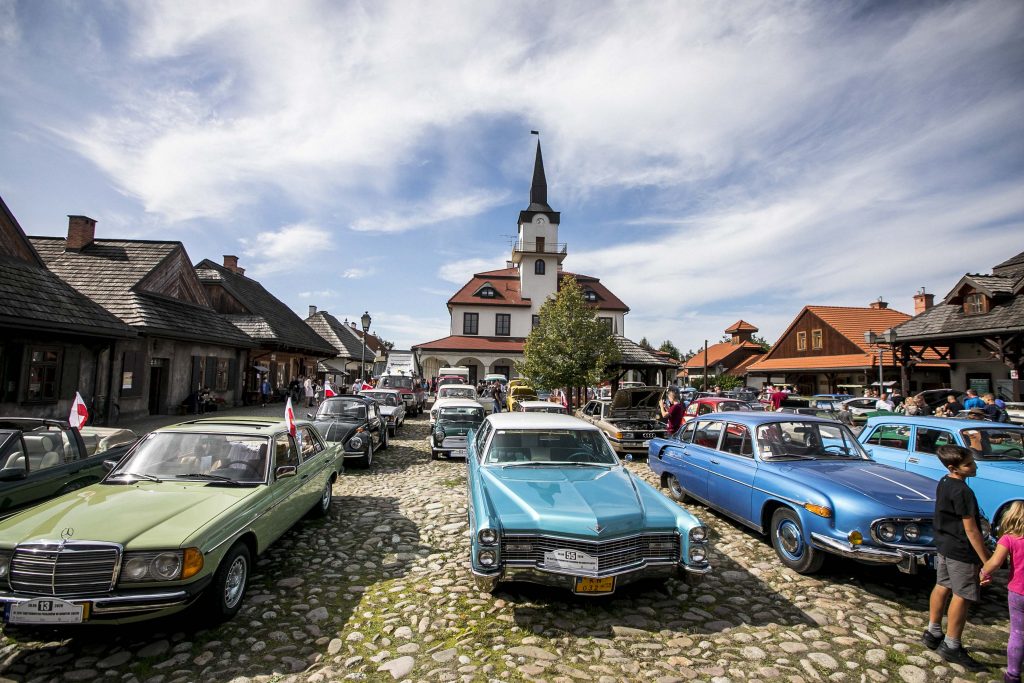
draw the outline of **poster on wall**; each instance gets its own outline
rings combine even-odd
[[[122,381],[122,390],[132,389],[133,383],[133,371],[127,371],[123,372]]]
[[[971,388],[975,390],[979,396],[991,392],[989,378],[985,377],[983,378],[969,378],[968,383],[968,388]]]

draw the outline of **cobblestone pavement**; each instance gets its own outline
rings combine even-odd
[[[326,520],[301,522],[259,559],[240,615],[215,629],[193,622],[190,614],[129,627],[106,627],[43,635],[15,634],[0,641],[0,679],[169,683],[181,681],[439,681],[540,680],[556,682],[679,681],[1001,681],[1007,633],[1005,582],[990,590],[968,624],[965,643],[990,666],[986,673],[967,673],[918,645],[933,576],[901,576],[898,571],[831,562],[817,578],[803,577],[781,567],[767,541],[698,506],[689,507],[712,529],[714,573],[696,589],[674,580],[630,585],[610,597],[586,598],[530,584],[508,584],[493,596],[476,591],[467,573],[465,466],[462,461],[430,461],[426,445],[427,427],[423,418],[409,421],[387,451],[378,454],[370,471],[351,470],[336,484],[334,505]],[[645,461],[627,465],[652,481]]]

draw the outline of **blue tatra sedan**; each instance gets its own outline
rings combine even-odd
[[[642,578],[680,577],[694,585],[709,571],[706,526],[623,467],[601,429],[568,415],[514,412],[489,415],[469,439],[467,454],[472,573],[480,590],[493,591],[500,581],[520,580],[567,588],[578,594],[611,594],[616,588]]]
[[[648,463],[675,500],[695,499],[768,536],[781,562],[800,573],[812,573],[819,569],[825,552],[868,563],[895,564],[902,572],[915,573],[920,565],[929,564],[934,556],[932,521],[934,510],[935,481],[872,461],[846,426],[826,419],[789,413],[714,413],[687,422],[673,437],[651,441]]]

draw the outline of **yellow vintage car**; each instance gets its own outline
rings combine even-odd
[[[518,404],[523,401],[534,401],[539,399],[534,388],[527,385],[521,384],[510,388],[506,400],[506,406],[508,411],[513,412],[518,411]]]

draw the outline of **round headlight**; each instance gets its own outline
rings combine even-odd
[[[701,545],[690,546],[689,553],[690,563],[703,563],[707,557],[707,552],[705,547]]]
[[[478,553],[478,561],[481,566],[485,567],[489,567],[494,565],[496,558],[495,552],[488,550],[484,550]]]
[[[912,542],[916,542],[920,537],[920,528],[915,524],[909,524],[904,527],[904,535],[905,539]]]
[[[881,522],[877,528],[878,537],[885,541],[893,541],[896,537],[896,526],[891,522]]]
[[[492,545],[498,542],[498,535],[495,529],[485,528],[478,533],[478,538],[480,542],[486,545]]]
[[[158,555],[154,558],[151,564],[151,569],[154,576],[161,580],[170,580],[178,578],[182,567],[182,563],[180,554],[175,552],[166,552]]]
[[[350,439],[348,443],[350,447],[357,450],[363,448],[363,441],[362,437],[357,435]]]
[[[145,558],[132,558],[126,561],[121,571],[121,577],[129,581],[136,581],[144,579],[148,573],[149,564]]]
[[[698,542],[696,543],[704,542],[707,538],[707,528],[702,526],[698,526],[693,528],[689,531],[689,537],[692,542]]]

